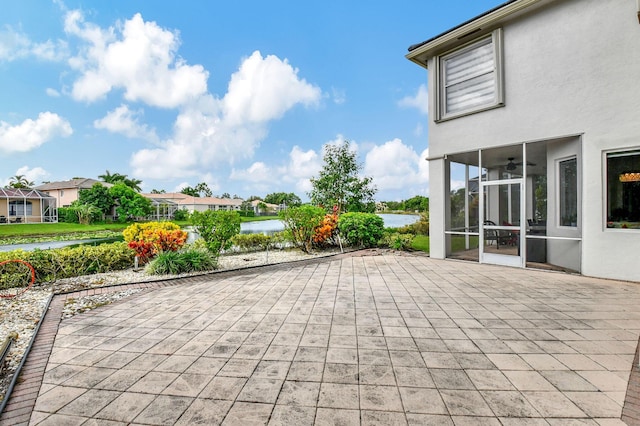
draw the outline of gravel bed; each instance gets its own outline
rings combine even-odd
[[[122,284],[162,280],[198,274],[168,275],[148,275],[142,269],[138,270],[129,269],[120,271],[62,279],[55,282],[35,287],[14,299],[0,299],[0,344],[12,332],[18,333],[18,339],[14,341],[3,365],[0,365],[0,403],[3,400],[14,373],[19,365],[46,306],[47,301],[52,294],[64,293],[93,288]],[[270,251],[224,255],[219,258],[219,270],[229,270],[316,258],[336,254],[338,251],[326,251],[309,254],[296,250],[276,250]],[[139,289],[120,291],[115,286],[113,292],[100,295],[80,297],[66,302],[63,312],[63,318],[68,318],[72,316],[113,302],[141,291]]]

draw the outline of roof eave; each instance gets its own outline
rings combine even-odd
[[[545,0],[513,0],[502,5],[492,10],[450,30],[424,42],[411,46],[409,52],[405,57],[415,63],[427,69],[427,61],[429,57],[433,56],[432,52],[439,50],[449,45],[458,43],[466,36],[481,31],[498,23],[509,17],[526,9]]]

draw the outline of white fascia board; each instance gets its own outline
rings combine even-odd
[[[521,0],[509,4],[491,13],[481,16],[465,25],[454,29],[431,41],[409,52],[405,57],[415,63],[427,69],[425,58],[433,56],[430,52],[450,43],[456,43],[461,38],[468,34],[485,28],[493,25],[536,4],[545,0]]]

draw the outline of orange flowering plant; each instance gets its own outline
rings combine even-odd
[[[338,206],[334,206],[332,213],[327,213],[324,217],[320,225],[314,229],[313,241],[316,246],[330,245],[335,243],[334,240],[337,231],[338,219]]]
[[[124,238],[130,248],[136,252],[136,254],[143,263],[161,252],[170,251],[177,251],[185,245],[187,238],[187,233],[181,230],[179,226],[170,222],[150,222],[146,223],[136,223],[131,225],[123,231]]]

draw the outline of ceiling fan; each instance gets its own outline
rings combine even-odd
[[[517,167],[522,165],[524,163],[520,162],[514,162],[515,158],[516,157],[510,157],[508,158],[509,162],[506,164],[505,169],[508,171],[513,171],[517,169]],[[527,166],[535,166],[536,164],[531,162],[527,162]]]

